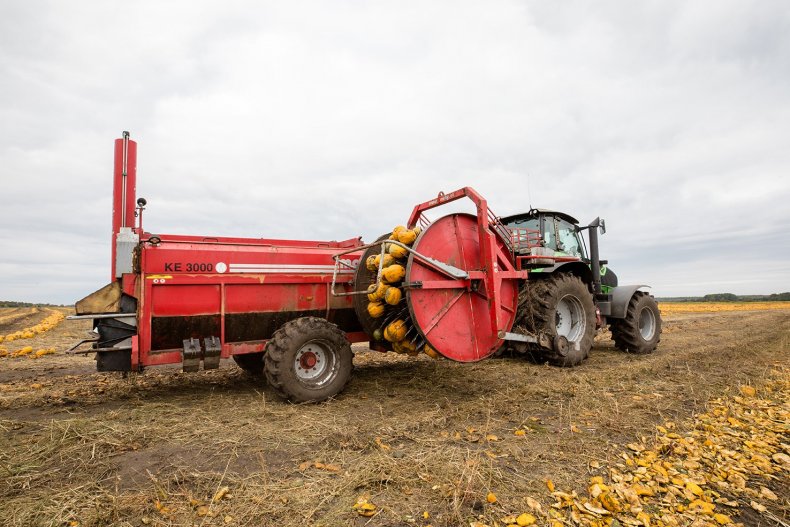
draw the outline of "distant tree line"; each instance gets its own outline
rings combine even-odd
[[[63,305],[44,303],[34,303],[14,301],[6,301],[0,300],[0,308],[5,308],[28,307],[64,307]]]
[[[738,295],[731,293],[722,293],[708,294],[701,297],[669,297],[659,298],[659,300],[677,302],[755,302],[778,301],[790,301],[790,292],[784,292],[767,295]]]

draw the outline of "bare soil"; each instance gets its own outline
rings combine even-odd
[[[736,392],[741,384],[758,385],[776,370],[789,366],[790,310],[672,315],[666,318],[663,337],[657,353],[636,357],[616,351],[607,334],[600,334],[589,360],[571,370],[531,363],[519,357],[488,360],[473,364],[380,354],[355,345],[356,369],[350,386],[334,400],[319,404],[293,405],[278,399],[262,380],[250,378],[229,361],[214,371],[184,374],[174,367],[152,369],[142,374],[96,373],[92,356],[51,355],[38,358],[0,358],[0,516],[4,525],[207,525],[418,525],[449,526],[481,521],[489,524],[504,514],[524,508],[525,498],[546,496],[545,479],[552,479],[559,489],[584,489],[593,467],[614,464],[623,445],[654,433],[656,423],[691,420],[711,398]],[[67,322],[33,339],[3,344],[10,352],[22,346],[66,348],[89,329],[85,323]],[[36,323],[44,314],[32,313],[0,327],[0,335]],[[360,516],[351,508],[361,495],[379,507],[373,519]],[[771,514],[788,522],[787,480],[778,487],[785,490]],[[224,486],[229,494],[214,504],[210,499]],[[485,503],[488,491],[496,492],[498,503]],[[516,429],[529,430],[525,436],[514,435]]]

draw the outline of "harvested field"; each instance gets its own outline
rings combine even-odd
[[[662,304],[665,322],[661,346],[653,356],[631,356],[616,351],[606,333],[599,336],[590,359],[574,369],[559,369],[513,357],[466,364],[374,353],[355,345],[357,369],[350,385],[336,400],[310,405],[292,405],[279,400],[261,381],[247,377],[231,361],[214,371],[183,375],[175,368],[152,369],[141,375],[96,373],[93,358],[63,354],[14,356],[23,347],[61,350],[82,336],[86,324],[62,322],[32,337],[0,344],[9,354],[0,361],[0,515],[6,525],[280,525],[432,526],[505,525],[515,520],[540,525],[718,525],[733,521],[749,526],[790,524],[788,397],[790,314],[787,303],[778,309],[761,309],[748,302],[741,311],[679,312]],[[51,312],[0,312],[0,334],[14,333],[41,323]],[[628,500],[637,484],[645,487],[635,502]],[[618,499],[616,508],[604,496]]]
[[[681,313],[715,313],[725,311],[752,311],[775,310],[786,310],[790,309],[790,302],[660,302],[660,308],[662,315]]]

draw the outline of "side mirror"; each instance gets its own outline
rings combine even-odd
[[[591,229],[599,228],[602,235],[606,232],[605,220],[604,220],[600,218],[597,218],[591,222],[587,227],[584,227],[578,230],[590,228]]]

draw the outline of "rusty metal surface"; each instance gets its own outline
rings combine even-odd
[[[302,310],[296,311],[261,312],[225,314],[225,343],[236,342],[267,340],[271,338],[275,331],[287,322],[305,316],[326,317],[326,310]],[[208,315],[157,317],[152,317],[151,350],[181,349],[183,339],[194,338],[201,339],[220,334],[221,314]],[[342,309],[335,311],[331,311],[328,320],[346,332],[355,332],[361,329],[353,309]]]
[[[185,317],[156,317],[152,318],[151,335],[151,350],[181,349],[184,339],[193,338],[197,339],[212,335],[218,335],[220,331],[220,314],[204,315]]]

